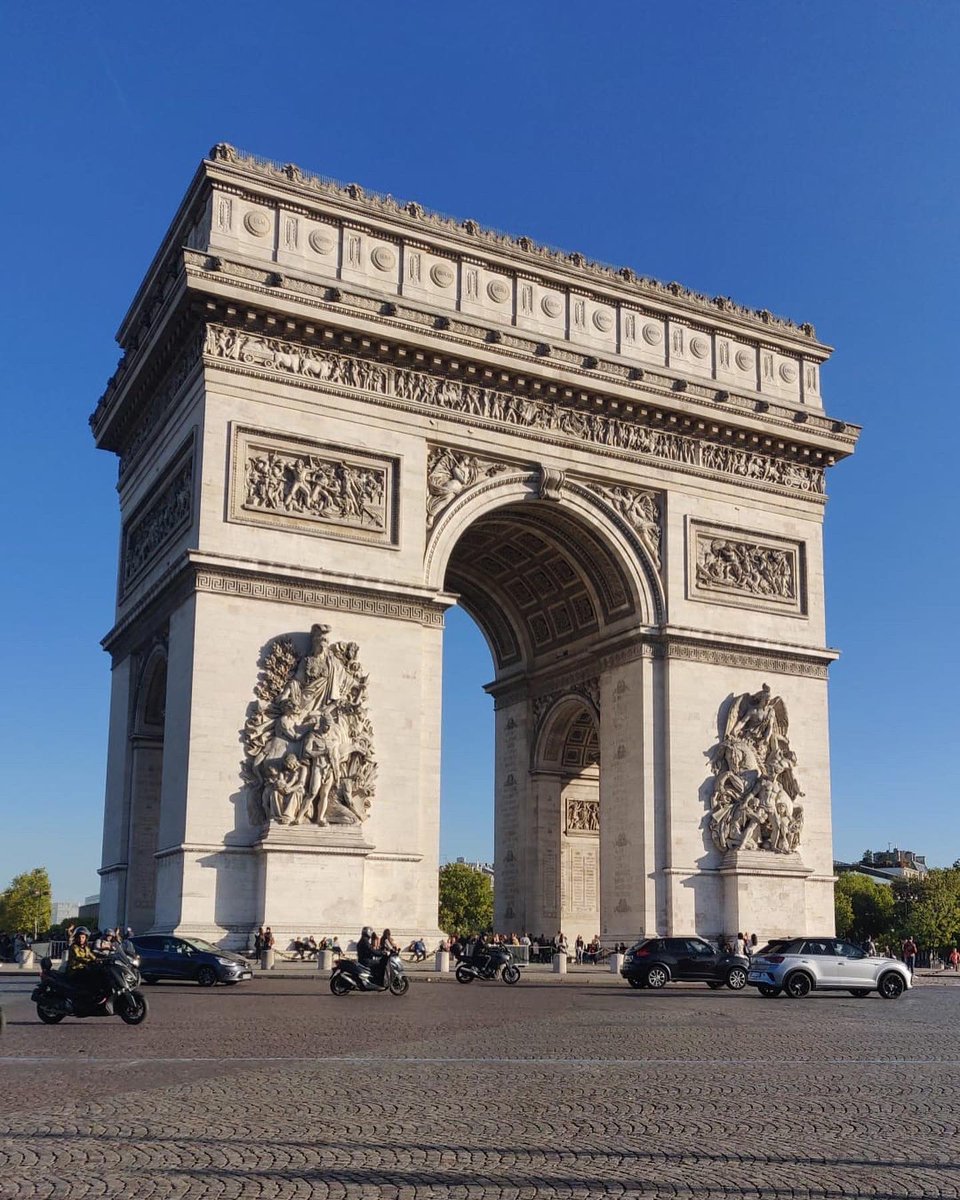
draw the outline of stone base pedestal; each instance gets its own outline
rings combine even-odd
[[[436,953],[435,970],[439,973],[448,973],[450,969],[450,954],[446,951],[439,951]]]
[[[553,955],[553,972],[559,974],[567,974],[567,955],[560,953]]]
[[[610,956],[610,972],[616,975],[619,975],[625,956],[619,953],[615,953]]]
[[[262,951],[260,962],[260,966],[262,970],[269,970],[274,968],[275,962],[275,950],[272,948],[267,948]]]
[[[361,826],[330,826],[322,829],[311,826],[283,826],[272,823],[263,833],[254,850],[259,855],[257,923],[271,926],[281,949],[287,939],[309,931],[319,937],[342,931],[358,931],[369,922],[365,908],[365,860],[375,847],[364,838]]]
[[[732,938],[738,932],[748,935],[756,933],[760,944],[774,937],[789,937],[806,932],[807,916],[807,879],[814,872],[803,864],[799,854],[777,854],[766,851],[733,850],[724,854],[719,873],[723,881],[725,925],[724,934]]]
[[[334,961],[334,956],[332,950],[321,950],[317,956],[317,965],[319,970],[324,971],[329,971],[333,969]]]

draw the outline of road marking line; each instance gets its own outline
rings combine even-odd
[[[823,1066],[931,1066],[949,1068],[960,1068],[960,1059],[910,1058],[819,1058],[793,1059],[771,1058],[579,1058],[459,1057],[371,1056],[214,1056],[135,1058],[131,1057],[101,1057],[79,1053],[75,1055],[0,1056],[0,1065],[87,1064],[126,1066],[201,1064],[223,1064],[294,1063],[318,1067],[329,1065],[381,1066],[385,1065],[500,1066],[525,1067],[538,1066],[603,1067],[677,1066],[798,1067]]]

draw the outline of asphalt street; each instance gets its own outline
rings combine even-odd
[[[142,1027],[128,1028],[116,1019],[39,1024],[28,998],[33,979],[0,980],[8,1022],[0,1049],[0,1197],[504,1197],[622,1195],[707,1197],[959,1196],[960,1192],[960,986],[921,986],[896,1002],[824,994],[800,1002],[676,985],[660,993],[633,991],[615,979],[558,985],[530,975],[518,987],[416,979],[405,998],[376,994],[335,999],[320,979],[258,979],[234,988],[160,985],[147,990],[152,1012]]]

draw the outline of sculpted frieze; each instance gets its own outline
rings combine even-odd
[[[785,855],[798,850],[803,823],[803,807],[799,802],[803,795],[795,775],[797,757],[790,747],[788,736],[788,718],[784,702],[765,683],[759,692],[733,697],[726,709],[721,740],[711,753],[714,782],[711,800],[710,830],[714,842],[720,850],[764,850]]]
[[[389,400],[444,410],[474,419],[527,429],[563,441],[584,442],[641,457],[817,495],[824,493],[824,470],[751,451],[564,405],[511,394],[481,385],[437,377],[425,372],[375,362],[213,324],[208,325],[204,350],[207,357],[253,369],[267,369],[319,383],[374,394]]]
[[[235,430],[231,519],[290,528],[298,531],[382,542],[394,541],[396,460],[355,452],[347,453],[308,439],[272,435],[261,431],[239,428]]]
[[[447,506],[475,484],[514,469],[508,464],[448,448],[431,448],[428,455],[426,512],[428,528],[432,527],[436,519]]]
[[[193,456],[191,452],[174,467],[161,482],[155,492],[125,526],[122,540],[121,579],[121,590],[126,591],[178,532],[187,527],[191,519],[193,502]]]
[[[248,814],[252,824],[309,825],[359,825],[367,818],[374,793],[377,768],[367,694],[368,677],[360,666],[357,643],[329,643],[330,626],[319,624],[312,626],[308,651],[300,656],[291,638],[278,638],[269,646],[242,733],[245,756],[242,773],[248,789]]]
[[[688,532],[690,560],[689,578],[691,598],[724,603],[734,603],[757,608],[779,608],[800,614],[805,608],[802,547],[798,543],[774,538],[749,538],[739,531],[691,523]]]
[[[599,799],[569,797],[566,801],[566,832],[571,833],[592,833],[599,834],[600,824]]]
[[[654,492],[620,485],[607,486],[591,482],[586,485],[596,494],[602,497],[627,523],[635,532],[658,568],[661,566],[661,517],[658,496]]]

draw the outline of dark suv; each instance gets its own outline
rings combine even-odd
[[[144,983],[153,983],[160,979],[196,982],[202,986],[212,987],[218,982],[233,984],[252,977],[249,963],[234,952],[223,950],[201,939],[179,937],[172,935],[143,935],[132,939],[141,958],[140,971]]]
[[[724,985],[733,990],[742,990],[746,985],[750,961],[745,957],[719,952],[703,939],[695,937],[672,938],[648,938],[636,944],[625,955],[621,973],[632,987],[660,989],[671,981],[704,982],[711,988],[718,989]]]

